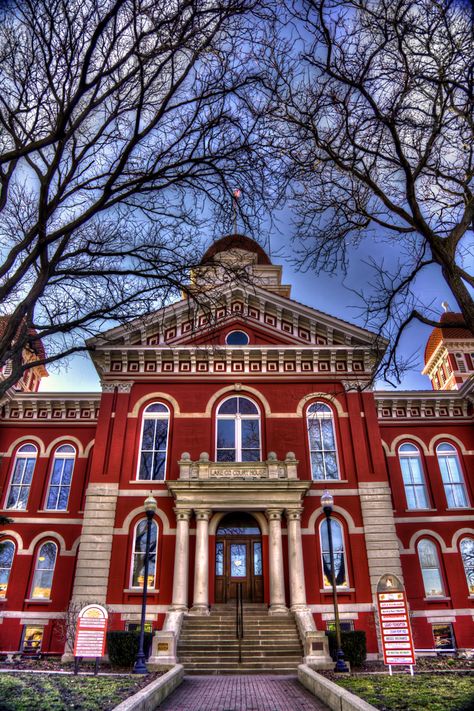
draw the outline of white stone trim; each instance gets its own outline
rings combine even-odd
[[[83,444],[77,437],[69,435],[61,435],[52,441],[47,447],[45,452],[45,456],[50,457],[52,452],[55,448],[61,444],[71,444],[75,445],[76,453],[77,458],[84,458],[88,455],[85,454]]]
[[[36,444],[39,450],[38,455],[40,457],[44,457],[48,455],[46,455],[45,446],[43,440],[39,437],[35,435],[23,435],[12,442],[9,448],[6,452],[1,452],[0,456],[11,457],[16,448],[21,444],[30,442]]]
[[[44,516],[45,517],[11,517],[15,524],[35,524],[58,525],[83,525],[83,519],[78,519],[64,518]],[[3,510],[8,512],[10,510]]]
[[[339,603],[338,608],[340,613],[353,615],[359,612],[373,612],[375,609],[375,605],[371,602],[369,603]],[[332,602],[331,604],[312,604],[308,605],[311,612],[319,614],[329,613],[333,617],[330,619],[334,619],[334,606]]]
[[[64,612],[52,612],[30,611],[24,611],[22,610],[16,611],[7,610],[2,613],[2,617],[5,618],[20,619],[21,624],[32,624],[32,620],[39,619],[43,621],[37,624],[47,624],[49,619],[60,619],[64,618]]]
[[[297,417],[303,417],[303,411],[306,404],[308,402],[311,400],[325,400],[330,402],[335,408],[337,412],[338,417],[345,418],[349,416],[347,412],[345,412],[339,400],[335,396],[330,393],[320,392],[313,392],[303,397],[299,402],[297,406],[296,413]]]
[[[419,539],[425,537],[429,537],[433,538],[438,542],[443,553],[449,553],[453,551],[447,547],[446,543],[440,534],[436,532],[429,529],[421,529],[413,534],[410,539],[409,543],[408,548],[401,548],[400,551],[401,554],[417,554],[416,545]]]
[[[17,531],[7,530],[1,530],[1,540],[3,541],[6,539],[11,538],[16,541],[15,554],[20,554],[23,550],[23,541],[21,535]]]
[[[168,490],[155,490],[149,487],[150,488],[136,489],[121,489],[117,492],[119,497],[133,497],[142,496],[146,497],[150,495],[150,493],[155,497],[163,497],[172,498],[172,496]],[[134,483],[139,484],[143,486],[144,480],[134,480],[128,483]],[[150,480],[150,484],[157,483]],[[163,485],[165,482],[163,479]]]
[[[431,523],[435,522],[438,523],[443,522],[448,523],[458,521],[463,521],[472,522],[473,518],[472,514],[470,515],[461,515],[429,516],[400,517],[394,517],[395,523]],[[472,507],[468,507],[469,509]]]
[[[450,552],[458,552],[458,540],[464,536],[469,536],[474,537],[474,528],[462,528],[457,531],[453,534]]]
[[[459,438],[454,435],[450,434],[445,434],[441,433],[433,436],[429,444],[429,453],[434,456],[436,456],[436,443],[444,441],[453,442],[451,443],[457,444],[460,451],[463,455],[469,455],[474,454],[474,452],[466,449],[465,445]]]
[[[474,618],[474,609],[472,608],[464,609],[456,609],[424,610],[414,610],[409,612],[412,617],[429,618],[435,618],[435,624],[440,618],[450,616],[456,617],[461,616],[470,616]],[[451,618],[450,621],[454,621]]]
[[[356,526],[353,518],[350,513],[349,513],[336,504],[333,508],[333,512],[339,514],[346,522],[349,535],[350,534],[364,534],[364,527],[360,527]],[[302,534],[315,534],[316,532],[315,527],[317,518],[324,514],[322,507],[321,506],[312,512],[308,522],[308,526],[304,529],[302,529]]]
[[[37,534],[32,540],[28,548],[18,551],[18,555],[33,555],[36,545],[43,539],[46,541],[50,539],[56,541],[59,545],[59,555],[64,556],[71,556],[75,555],[75,550],[67,550],[64,538],[58,533],[54,531],[44,531]]]
[[[130,532],[130,525],[133,518],[139,515],[145,516],[145,514],[142,504],[129,512],[123,522],[122,526],[119,528],[113,528],[113,535],[128,535]],[[155,514],[160,520],[162,524],[162,535],[167,535],[175,533],[175,529],[171,529],[167,515],[161,509],[157,509]]]
[[[209,536],[213,535],[215,536],[219,524],[223,517],[230,513],[229,511],[224,511],[222,512],[214,512],[210,520],[209,525]],[[257,521],[260,527],[261,533],[263,535],[268,535],[268,522],[265,516],[262,512],[253,511],[250,515],[252,515]]]
[[[172,396],[167,393],[160,391],[154,391],[156,392],[149,393],[141,397],[134,405],[132,411],[128,413],[128,418],[137,418],[142,407],[148,403],[150,404],[155,401],[163,400],[171,406],[173,417],[180,417],[181,413],[178,401]]]
[[[417,443],[421,448],[426,457],[427,456],[433,453],[429,451],[429,446],[419,437],[410,433],[398,435],[392,442],[390,446],[386,445],[388,447],[387,452],[388,457],[398,457],[398,446],[400,442],[405,441],[409,442],[412,441]],[[383,445],[385,443],[382,441]]]
[[[224,387],[215,392],[207,402],[206,409],[202,416],[207,418],[211,417],[214,404],[224,395],[227,393],[234,393],[237,395],[244,392],[255,396],[263,406],[266,417],[272,417],[271,409],[267,399],[260,391],[250,386],[239,383],[235,383]],[[200,413],[194,413],[194,417]]]
[[[326,489],[313,489],[309,490],[306,496],[315,497],[321,497],[324,491],[328,490],[332,493],[336,495],[353,496],[357,496],[361,493],[359,489],[341,489],[339,488],[332,490],[332,486],[335,484],[342,484],[347,483],[347,480],[328,480],[332,484]],[[319,484],[321,480],[313,480],[314,484],[318,483]]]

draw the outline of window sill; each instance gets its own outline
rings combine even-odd
[[[427,602],[442,602],[451,601],[451,597],[441,596],[433,596],[429,597],[424,597],[424,601]]]
[[[408,513],[430,512],[435,512],[438,510],[435,508],[413,508],[409,509],[405,509],[405,512]]]
[[[4,509],[0,509],[1,511],[6,513],[12,515],[19,513],[28,513],[28,510],[26,509],[12,509],[2,508]]]
[[[135,479],[133,480],[129,480],[128,484],[147,485],[151,486],[154,485],[161,484],[165,484],[166,480],[165,479],[153,480],[139,480]]]
[[[128,588],[130,589],[125,589],[124,588],[123,593],[140,595],[142,598],[143,594],[143,590],[142,589],[134,588]],[[147,588],[147,595],[150,594],[155,594],[159,593],[159,589],[151,588]]]
[[[70,514],[70,510],[56,509],[39,509],[37,513],[55,514],[57,513],[66,514]]]
[[[458,512],[459,511],[470,511],[474,510],[474,508],[470,506],[464,506],[460,507],[456,507],[446,508],[444,512],[447,513],[454,511]]]
[[[336,587],[336,590],[337,594],[351,593],[355,592],[355,588]],[[333,592],[332,588],[322,588],[324,589],[320,589],[320,593],[323,594],[331,594],[331,596]]]
[[[311,479],[312,483],[317,484],[323,484],[323,483],[328,485],[337,484],[342,484],[349,483],[349,479]]]
[[[25,599],[24,602],[30,604],[48,605],[52,603],[52,599],[40,598],[33,598],[29,599]]]

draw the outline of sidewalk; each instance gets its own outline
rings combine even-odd
[[[159,711],[328,711],[328,707],[313,696],[299,683],[296,676],[261,675],[235,676],[219,676],[187,676],[179,688],[159,707]]]

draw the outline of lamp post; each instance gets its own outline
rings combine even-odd
[[[150,494],[144,502],[144,507],[147,519],[146,542],[144,568],[144,577],[141,616],[141,621],[139,643],[139,647],[134,667],[133,672],[137,674],[147,674],[148,672],[145,661],[144,644],[144,631],[146,615],[147,590],[148,584],[149,555],[151,532],[151,524],[155,513],[157,509],[157,500]]]
[[[331,514],[333,509],[334,497],[325,489],[321,498],[321,504],[326,518],[328,537],[329,552],[330,558],[331,578],[333,598],[336,638],[336,659],[335,672],[350,672],[345,661],[341,643],[341,636],[337,596],[337,592],[335,572],[333,544],[331,522]]]

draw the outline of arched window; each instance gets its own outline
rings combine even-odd
[[[134,541],[132,557],[131,576],[130,588],[143,588],[145,563],[147,524],[147,520],[143,519],[136,524],[134,535]],[[158,530],[156,522],[151,521],[149,559],[148,582],[147,584],[148,588],[155,588],[156,574],[156,564],[157,546]]]
[[[462,539],[460,545],[460,550],[467,581],[469,592],[470,595],[474,595],[474,538],[467,537]]]
[[[337,587],[348,587],[347,568],[345,554],[343,529],[340,523],[336,519],[332,518],[330,520],[334,559],[334,564],[335,578]],[[321,550],[323,573],[323,584],[324,588],[332,588],[331,567],[329,541],[327,524],[327,520],[323,520],[320,525],[320,534]]]
[[[170,413],[168,408],[162,403],[152,403],[146,408],[143,415],[140,454],[137,476],[138,480],[165,480],[166,464]]]
[[[58,447],[55,451],[51,473],[46,505],[46,510],[67,510],[68,501],[75,459],[76,453],[75,449],[70,445],[66,444]]]
[[[12,541],[8,540],[4,540],[0,542],[0,599],[6,598],[6,596],[11,569],[14,555],[15,547]]]
[[[447,501],[448,508],[463,508],[468,506],[468,500],[464,481],[457,452],[454,446],[444,441],[437,446],[436,451]]]
[[[399,458],[403,479],[408,509],[425,509],[429,508],[428,498],[427,494],[420,453],[417,447],[410,443],[404,443],[399,448]]]
[[[260,431],[260,413],[254,402],[245,397],[235,396],[222,401],[217,411],[217,433],[216,456],[217,461],[242,462],[261,461]]]
[[[57,547],[55,543],[51,541],[46,541],[39,549],[37,556],[31,594],[31,598],[49,599],[51,596],[52,583],[57,553]]]
[[[421,539],[418,544],[418,553],[426,597],[438,597],[444,595],[444,588],[442,579],[439,559],[437,549],[435,543],[427,539]]]
[[[11,477],[10,486],[6,505],[6,509],[24,510],[26,509],[31,483],[38,452],[36,447],[32,444],[24,444],[17,451]]]
[[[310,451],[312,479],[317,480],[340,479],[337,453],[333,416],[331,408],[323,402],[315,402],[307,409],[307,423]]]

